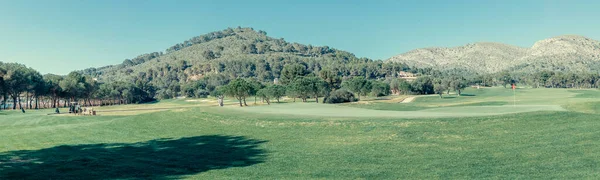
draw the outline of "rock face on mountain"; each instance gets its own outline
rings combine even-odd
[[[498,43],[480,43],[468,44],[464,46],[447,48],[426,48],[413,50],[393,57],[387,61],[402,62],[415,67],[430,67],[438,69],[446,69],[459,68],[481,73],[492,73],[504,70],[523,71],[527,71],[544,69],[553,70],[598,70],[600,66],[600,42],[583,36],[565,35],[542,40],[537,42],[530,48],[525,48]]]

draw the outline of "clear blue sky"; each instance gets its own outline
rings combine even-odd
[[[568,1],[564,0],[514,1],[424,1],[380,0],[370,1],[338,0],[334,1],[308,0],[290,2],[277,0],[267,1],[254,0],[250,1],[168,0],[71,0],[52,1],[48,0],[31,1],[27,0],[0,0],[0,61],[23,63],[44,73],[66,74],[73,70],[120,63],[127,58],[132,58],[143,53],[162,51],[174,44],[204,33],[240,26],[266,31],[271,36],[305,44],[324,45],[352,52],[361,57],[384,59],[416,48],[438,46],[457,46],[473,42],[490,41],[528,47],[538,40],[564,34],[577,34],[600,40],[600,1]]]

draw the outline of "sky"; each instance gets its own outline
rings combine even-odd
[[[304,44],[324,45],[351,52],[360,57],[384,60],[391,57],[417,48],[432,47],[451,47],[477,42],[498,42],[525,47],[529,47],[539,40],[556,36],[570,34],[582,35],[600,41],[600,1],[515,0],[489,1],[474,0],[470,1],[457,0],[453,1],[365,0],[309,0],[297,1],[263,0],[242,1],[182,0],[52,0],[0,0],[0,61],[22,63],[43,73],[66,74],[71,71],[120,63],[124,60],[145,53],[160,51],[195,36],[232,27],[252,27],[256,30],[264,30],[270,36]]]

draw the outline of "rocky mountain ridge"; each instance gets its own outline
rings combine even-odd
[[[600,70],[600,41],[577,35],[563,35],[538,41],[530,48],[526,48],[499,43],[489,42],[484,42],[468,44],[463,46],[446,48],[446,47],[423,48],[413,50],[393,57],[387,60],[393,62],[401,62],[413,66],[421,68],[428,67],[442,69],[460,68],[469,70],[480,73],[493,73],[505,70],[519,71],[546,70],[578,70],[583,71]]]

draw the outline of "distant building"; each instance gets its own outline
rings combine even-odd
[[[274,84],[279,84],[279,79],[277,78],[276,77],[273,81]]]
[[[412,81],[416,79],[417,77],[417,75],[409,72],[401,71],[397,73],[399,78],[400,78],[404,79],[408,81]]]
[[[399,71],[401,72],[398,72],[398,77],[416,77],[416,75],[412,73],[403,71]]]

